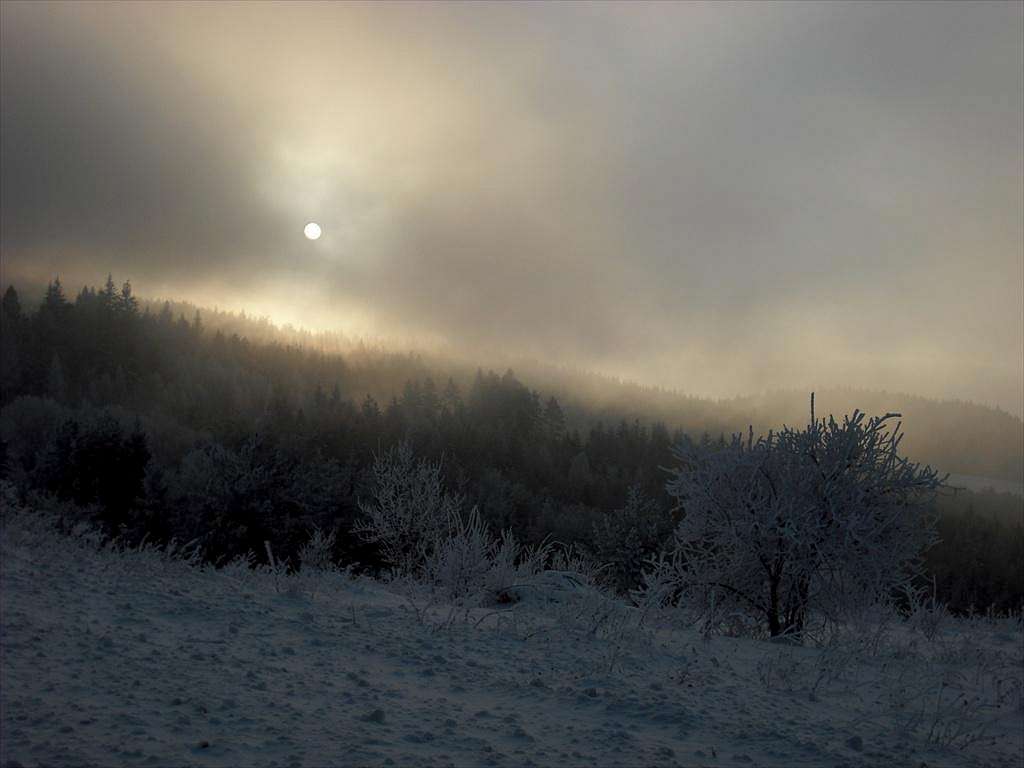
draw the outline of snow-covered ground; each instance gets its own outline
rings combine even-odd
[[[443,605],[426,606],[425,593],[343,576],[277,579],[268,573],[203,571],[156,554],[97,551],[84,542],[55,537],[46,526],[8,517],[2,535],[2,678],[0,766],[59,765],[437,765],[982,766],[1022,766],[1022,635],[1014,622],[949,624],[934,641],[902,630],[881,641],[876,653],[852,643],[827,651],[728,637],[703,638],[692,629],[649,615],[643,628],[630,608],[609,609],[606,599],[553,573],[516,605],[458,613]]]

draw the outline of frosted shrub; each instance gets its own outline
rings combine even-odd
[[[920,633],[930,642],[935,641],[940,635],[945,624],[950,617],[948,611],[944,605],[938,602],[933,593],[930,597],[925,597],[924,591],[908,584],[904,588],[909,610],[907,622],[912,630]]]
[[[587,584],[596,584],[606,569],[606,566],[599,564],[590,556],[574,544],[561,545],[553,551],[551,559],[550,570],[571,574]]]
[[[511,531],[505,531],[496,544],[487,574],[485,586],[488,593],[494,596],[495,601],[505,603],[517,601],[518,597],[514,590],[518,586],[519,578],[519,566],[521,546]],[[544,569],[542,563],[538,571]]]
[[[410,444],[403,442],[398,446],[376,456],[373,465],[374,490],[372,500],[358,503],[363,517],[354,530],[364,541],[379,546],[382,556],[398,575],[408,575],[421,570],[426,558],[438,545],[459,513],[462,503],[461,497],[446,492],[443,487],[441,463],[415,459]]]
[[[546,544],[534,548],[522,547],[509,531],[497,539],[490,533],[476,508],[465,514],[462,497],[445,492],[440,463],[416,459],[408,443],[376,456],[373,468],[375,487],[373,501],[359,503],[364,516],[356,531],[366,541],[377,544],[398,578],[421,577],[434,589],[437,597],[462,605],[471,605],[483,602],[512,602],[518,599],[515,589],[544,568],[552,548]]]
[[[454,603],[479,601],[488,572],[491,568],[495,543],[479,516],[478,510],[474,507],[465,520],[457,513],[449,536],[441,540],[426,558],[424,572],[426,579],[438,587],[443,597]]]
[[[802,636],[811,612],[829,622],[840,622],[849,610],[874,602],[906,583],[919,571],[922,549],[935,542],[934,521],[925,513],[942,482],[934,471],[899,456],[899,425],[890,431],[888,423],[896,414],[866,420],[859,411],[839,422],[813,418],[813,398],[811,424],[799,431],[788,427],[760,439],[735,437],[715,448],[684,443],[674,451],[679,464],[666,487],[683,513],[675,534],[674,582],[684,602],[712,622],[739,610],[755,618],[774,637],[786,634]]]
[[[641,585],[629,593],[633,603],[647,611],[656,611],[673,606],[678,596],[678,573],[680,566],[678,562],[678,554],[672,555],[662,553],[647,560],[641,576]]]
[[[87,549],[94,550],[100,550],[104,545],[107,539],[103,532],[94,524],[88,521],[79,521],[73,525],[67,533],[68,538],[78,543]]]
[[[300,567],[298,572],[295,576],[313,598],[320,591],[326,579],[340,572],[333,559],[333,551],[336,541],[336,531],[325,534],[322,529],[314,525],[310,531],[308,540],[298,551]]]
[[[448,536],[441,540],[424,561],[424,577],[440,593],[440,597],[453,603],[470,607],[482,604],[512,603],[519,601],[519,590],[530,585],[531,580],[543,571],[551,551],[551,545],[545,543],[535,547],[523,547],[510,531],[505,531],[499,539],[493,538],[475,507],[467,516],[456,515]]]
[[[300,565],[302,571],[326,572],[334,569],[333,556],[333,551],[336,541],[336,531],[326,534],[317,526],[312,527],[308,541],[300,549],[298,553]]]
[[[107,550],[118,555],[115,561],[123,568],[137,567],[142,568],[148,567],[155,570],[165,570],[172,565],[179,569],[183,566],[189,569],[189,572],[203,570],[202,551],[196,538],[184,544],[174,539],[162,545],[149,541],[146,536],[138,544],[128,545],[122,540],[115,539],[108,542]]]
[[[524,547],[517,540],[511,531],[505,531],[495,547],[490,566],[485,577],[485,590],[487,598],[494,602],[503,603],[517,602],[520,598],[520,589],[529,585],[533,578],[543,572],[552,554],[553,545],[546,541],[533,547]]]
[[[257,563],[255,555],[251,550],[244,555],[237,556],[226,563],[219,569],[220,573],[239,588],[244,589],[250,588],[256,575]]]

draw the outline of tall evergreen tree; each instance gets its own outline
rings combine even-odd
[[[158,316],[158,321],[161,326],[167,327],[173,324],[173,315],[169,301],[165,301]]]
[[[565,421],[564,414],[560,405],[555,397],[551,396],[548,400],[545,406],[542,418],[545,430],[550,437],[559,438],[565,433]]]
[[[0,307],[0,401],[6,401],[17,392],[21,382],[22,372],[21,353],[23,329],[23,321],[19,297],[13,286],[9,286],[5,292]]]
[[[118,300],[118,308],[122,313],[130,316],[134,316],[138,314],[138,301],[133,295],[130,281],[126,281],[123,285]]]
[[[9,323],[20,323],[22,316],[21,304],[16,289],[10,284],[3,295],[2,304],[2,316],[5,326]]]
[[[42,309],[54,317],[62,317],[66,314],[69,304],[64,293],[59,277],[49,283],[43,301]]]
[[[458,413],[462,407],[462,403],[461,394],[458,386],[451,377],[448,377],[441,399],[442,406],[452,413]]]
[[[106,312],[110,312],[114,311],[117,303],[118,296],[115,284],[111,273],[109,273],[103,289],[99,292],[97,296],[100,308]]]

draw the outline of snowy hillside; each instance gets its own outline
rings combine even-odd
[[[703,638],[672,611],[643,617],[561,573],[544,574],[517,604],[460,612],[430,601],[421,589],[337,574],[281,577],[266,572],[202,570],[157,553],[99,550],[85,538],[60,538],[35,518],[7,514],[2,537],[2,766],[59,765],[409,765],[1020,766],[1022,759],[1022,639],[1019,622],[947,622],[933,639],[904,627],[824,651],[728,637]]]

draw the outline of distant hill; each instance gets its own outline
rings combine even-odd
[[[728,399],[701,398],[670,389],[646,386],[589,371],[548,364],[533,360],[518,360],[513,365],[518,378],[545,397],[553,394],[564,405],[568,424],[584,430],[598,420],[611,424],[621,421],[662,422],[671,429],[680,428],[691,434],[744,432],[750,425],[759,434],[786,424],[805,424],[810,414],[810,391],[782,390]],[[905,438],[902,446],[910,458],[953,474],[997,481],[994,485],[1007,482],[1011,490],[1024,483],[1024,421],[1000,409],[958,400],[938,401],[906,393],[843,388],[816,391],[816,414],[847,414],[858,409],[870,415],[900,412]],[[450,377],[467,386],[479,367],[493,366],[494,360],[473,361],[430,352],[388,350],[383,341],[354,338],[338,332],[314,332],[290,326],[277,326],[268,319],[205,308],[181,300],[169,302],[173,314],[192,318],[198,310],[208,333],[236,334],[256,342],[295,345],[345,356],[350,367],[376,367],[387,357],[392,375],[365,390],[382,402],[400,394],[406,380],[430,376],[438,382]],[[160,311],[164,302],[141,302],[152,312]]]
[[[744,432],[751,425],[758,434],[785,424],[804,424],[809,417],[810,387],[805,391],[782,390],[728,399],[701,398],[670,389],[647,386],[589,371],[532,360],[515,360],[512,364],[517,378],[544,398],[554,395],[562,405],[568,426],[585,431],[599,421],[609,425],[623,421],[658,422],[693,435]],[[952,474],[1009,484],[1010,491],[1024,483],[1024,421],[1000,409],[958,400],[939,401],[906,393],[851,389],[819,389],[816,393],[816,414],[841,416],[858,409],[870,415],[900,412],[905,436],[902,449],[913,459]],[[495,367],[497,360],[475,360],[438,352],[389,349],[386,341],[352,337],[340,332],[315,332],[296,327],[275,325],[267,318],[198,306],[187,301],[140,298],[140,309],[157,314],[167,305],[174,316],[193,320],[198,311],[205,334],[237,335],[256,343],[301,347],[329,355],[341,355],[349,372],[346,392],[357,401],[367,393],[383,403],[401,395],[406,382],[430,377],[438,383],[450,378],[467,389],[479,368]],[[37,286],[18,286],[26,306],[36,305],[44,290]],[[504,360],[497,367],[504,368],[510,361]]]

